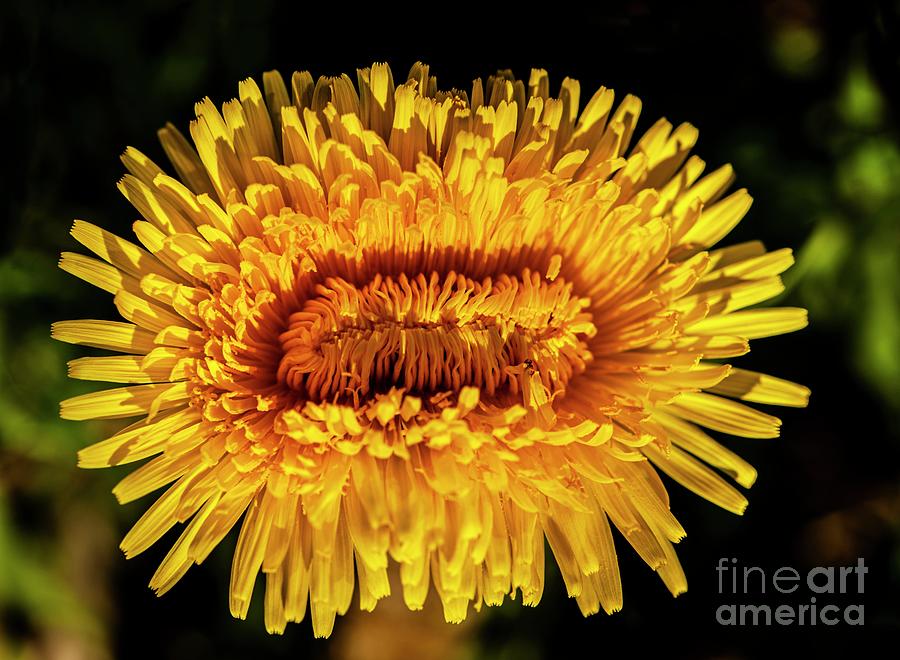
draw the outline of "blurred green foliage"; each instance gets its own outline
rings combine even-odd
[[[886,103],[863,58],[857,54],[853,57],[833,98],[824,100],[812,108],[805,119],[810,131],[816,131],[827,118],[827,134],[822,136],[832,163],[830,176],[821,178],[815,193],[822,201],[810,235],[799,252],[796,266],[786,280],[797,287],[797,299],[809,309],[812,322],[832,325],[847,332],[853,341],[853,362],[858,371],[891,407],[900,410],[900,231],[900,145],[895,124],[886,111]],[[788,175],[782,180],[781,193],[791,195],[792,179]]]
[[[65,495],[72,493],[68,482],[74,470],[74,454],[97,428],[74,428],[61,424],[56,415],[59,396],[71,396],[86,389],[69,381],[60,367],[74,354],[70,347],[47,341],[48,327],[36,321],[44,316],[37,309],[52,310],[61,295],[75,296],[76,292],[65,286],[52,256],[27,250],[12,250],[0,260],[0,394],[0,572],[0,602],[7,616],[38,629],[61,631],[80,639],[103,639],[103,627],[97,612],[84,607],[82,595],[76,592],[67,573],[66,558],[58,551],[63,523],[57,516],[66,514]],[[15,657],[18,650],[0,635],[0,657]]]

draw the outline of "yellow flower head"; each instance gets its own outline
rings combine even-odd
[[[265,574],[265,621],[272,633],[310,613],[316,636],[327,636],[358,590],[362,610],[389,594],[389,559],[398,565],[404,600],[410,609],[421,609],[432,585],[450,622],[520,591],[524,604],[536,605],[543,591],[545,538],[583,614],[621,609],[622,591],[611,527],[615,527],[677,596],[687,585],[672,545],[685,535],[671,511],[658,469],[703,497],[739,514],[747,500],[709,465],[748,488],[756,471],[698,427],[751,438],[777,437],[780,421],[734,400],[802,407],[810,394],[805,387],[721,362],[748,352],[748,340],[797,330],[807,323],[803,309],[745,309],[784,290],[778,275],[793,263],[790,250],[767,252],[758,241],[711,250],[740,220],[752,202],[745,189],[724,195],[734,176],[728,165],[703,176],[704,161],[688,154],[698,137],[694,126],[659,121],[633,142],[641,103],[628,95],[614,108],[614,92],[601,87],[581,108],[579,83],[567,77],[554,99],[545,70],[533,70],[527,84],[503,71],[466,91],[440,91],[427,66],[418,63],[399,86],[386,65],[376,64],[351,78],[293,74],[290,91],[277,72],[239,84],[239,97],[218,110],[208,98],[197,104],[190,142],[171,124],[158,133],[177,178],[131,147],[121,157],[129,171],[118,186],[143,217],[133,225],[140,246],[78,220],[71,234],[100,259],[64,252],[61,268],[111,293],[125,322],[82,320],[55,323],[55,338],[121,353],[71,361],[71,377],[128,384],[63,401],[65,419],[141,418],[109,438],[79,452],[82,467],[97,468],[149,459],[113,490],[122,503],[167,488],[121,542],[128,558],[142,552],[176,525],[183,531],[150,582],[161,595],[204,558],[243,517],[229,584],[231,612],[245,617],[259,571]]]

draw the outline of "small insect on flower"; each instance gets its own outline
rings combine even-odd
[[[725,195],[734,177],[729,165],[702,176],[705,162],[690,154],[697,129],[660,120],[630,147],[642,104],[628,95],[614,108],[614,91],[602,87],[581,107],[579,82],[566,78],[553,99],[545,70],[533,70],[527,84],[504,71],[467,91],[440,91],[427,66],[417,63],[400,86],[383,63],[348,78],[294,73],[289,88],[275,71],[239,84],[239,97],[218,110],[208,98],[197,104],[189,141],[171,124],[158,133],[176,177],[131,147],[121,156],[128,173],[118,186],[143,218],[133,225],[140,246],[78,219],[71,235],[100,259],[64,252],[60,267],[111,294],[124,321],[76,320],[53,324],[54,338],[120,353],[73,360],[71,377],[128,384],[65,400],[60,414],[71,420],[140,418],[111,437],[79,452],[80,466],[98,468],[150,459],[115,486],[114,494],[125,503],[166,487],[120,544],[128,558],[142,552],[177,525],[182,532],[149,584],[161,595],[208,555],[234,526],[241,526],[229,584],[231,613],[245,618],[259,571],[265,574],[265,627],[277,633],[310,611],[314,635],[326,637],[352,602],[355,583],[364,611],[389,594],[389,563],[398,565],[403,598],[410,609],[421,608],[433,584],[449,622],[520,592],[523,604],[537,605],[543,591],[545,539],[581,612],[618,611],[623,600],[613,526],[677,596],[687,585],[673,547],[685,532],[672,513],[659,471],[730,512],[742,513],[748,501],[711,466],[749,488],[757,472],[700,428],[751,438],[776,437],[781,422],[738,401],[804,407],[810,391],[799,385],[721,362],[748,353],[748,340],[794,331],[807,325],[804,309],[749,307],[783,291],[779,275],[793,263],[790,249],[768,252],[756,241],[711,250],[742,218],[752,202],[745,189]]]

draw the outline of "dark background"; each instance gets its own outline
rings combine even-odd
[[[752,657],[784,653],[797,643],[822,655],[900,632],[900,422],[900,7],[897,3],[784,1],[699,4],[637,2],[595,3],[584,7],[429,3],[406,9],[383,3],[363,6],[247,1],[76,3],[16,1],[2,9],[0,101],[5,172],[0,182],[3,222],[0,271],[0,658],[189,658],[388,657],[399,648],[409,657],[537,659],[575,651],[590,657],[621,653],[690,657]],[[808,307],[811,326],[797,335],[757,341],[740,365],[803,382],[814,390],[809,409],[776,411],[785,421],[781,440],[726,440],[761,471],[746,515],[735,518],[671,484],[672,508],[689,533],[678,549],[691,587],[676,600],[624,543],[618,545],[626,599],[623,613],[584,619],[567,597],[551,560],[543,602],[534,610],[513,603],[481,613],[457,628],[438,623],[438,611],[407,615],[394,603],[382,603],[373,615],[352,614],[338,621],[331,641],[313,640],[309,624],[291,625],[283,638],[265,635],[259,590],[248,622],[232,621],[227,608],[227,574],[235,535],[161,600],[145,587],[169,540],[126,564],[116,544],[147,503],[118,507],[109,491],[123,471],[86,472],[75,469],[75,451],[109,430],[102,423],[78,424],[57,420],[57,400],[92,388],[66,380],[64,362],[84,352],[49,340],[49,323],[66,318],[115,318],[111,300],[54,268],[59,251],[77,249],[67,233],[72,218],[85,218],[126,237],[137,214],[114,188],[123,171],[117,155],[129,144],[165,163],[154,133],[168,119],[186,130],[194,102],[209,94],[218,104],[236,95],[238,80],[271,69],[351,74],[374,61],[388,60],[398,80],[417,59],[430,64],[442,87],[469,87],[471,79],[507,67],[526,80],[531,66],[548,68],[554,88],[567,75],[581,80],[583,102],[601,84],[642,97],[644,130],[659,116],[695,123],[701,135],[697,151],[712,167],[730,161],[756,201],[747,218],[724,244],[760,237],[770,248],[793,247],[798,258],[780,303]],[[865,626],[725,628],[715,622],[716,607],[737,600],[717,593],[715,565],[722,556],[767,569],[851,564],[863,556],[869,568],[865,594],[826,602],[865,604]],[[792,602],[756,594],[736,602]]]

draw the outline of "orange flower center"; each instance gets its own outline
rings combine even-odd
[[[399,386],[411,392],[432,393],[476,385],[488,396],[516,395],[522,388],[522,379],[538,375],[550,392],[560,391],[574,373],[580,372],[591,357],[584,339],[596,333],[590,314],[583,312],[589,300],[572,296],[571,284],[561,279],[552,282],[525,268],[520,276],[502,275],[477,282],[456,273],[390,277],[377,276],[359,288],[342,278],[327,278],[288,320],[288,330],[279,336],[284,353],[277,371],[278,381],[310,400],[322,401],[386,391]]]

